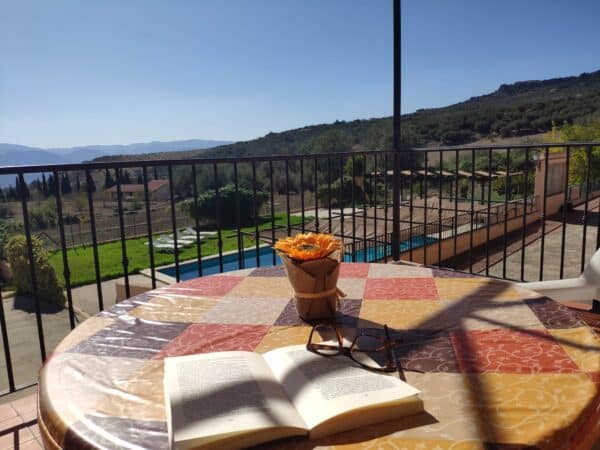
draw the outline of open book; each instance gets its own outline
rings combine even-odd
[[[223,352],[185,356],[165,359],[165,393],[169,436],[172,448],[181,449],[206,448],[241,448],[285,437],[301,435],[316,438],[366,425],[423,412],[423,404],[417,395],[419,391],[393,375],[374,373],[356,366],[349,358],[318,356],[301,345],[278,348],[263,355],[250,352]]]

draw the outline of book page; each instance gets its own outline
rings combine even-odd
[[[200,444],[204,440],[215,440],[218,436],[222,438],[247,431],[276,427],[294,427],[306,429],[305,424],[293,407],[280,385],[260,355],[249,352],[221,352],[165,359],[165,386],[167,409],[170,415],[169,432],[173,442],[178,443],[193,440]]]
[[[294,405],[310,429],[329,419],[350,411],[380,404],[387,404],[411,397],[416,397],[419,391],[398,378],[397,374],[389,375],[373,372],[359,367],[349,358],[343,356],[325,357],[306,350],[304,344],[282,348],[266,353],[263,357],[281,384]]]

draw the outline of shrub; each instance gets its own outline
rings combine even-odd
[[[84,215],[80,215],[68,213],[65,213],[63,217],[63,221],[64,225],[69,225],[82,223],[83,221]]]
[[[9,208],[7,204],[3,203],[0,203],[0,218],[4,219],[8,218],[11,214],[10,208]]]
[[[42,230],[56,226],[57,221],[56,206],[48,201],[46,205],[38,208],[32,208],[29,212],[30,221],[32,226],[34,230]]]
[[[331,184],[331,200],[332,206],[340,207],[350,205],[352,197],[352,179],[344,176],[342,194],[343,202],[340,201],[340,188],[341,183],[339,178],[335,179]],[[329,199],[329,194],[330,190],[328,185],[320,185],[318,188],[318,194],[319,202],[323,207],[327,207]],[[355,199],[359,199],[359,204],[362,199],[360,188],[355,188]]]
[[[5,251],[5,245],[8,241],[9,237],[15,234],[19,233],[23,233],[23,223],[19,222],[6,221],[0,220],[0,260],[6,260]]]
[[[65,298],[62,288],[59,284],[54,268],[49,263],[48,254],[44,248],[43,243],[39,238],[32,236],[33,257],[35,266],[35,271],[37,283],[37,290],[40,301],[48,303],[64,305]],[[24,295],[28,295],[33,294],[33,290],[26,237],[23,235],[15,235],[9,239],[5,247],[6,254],[11,266],[13,274],[13,280],[16,286],[17,294]]]
[[[343,201],[340,201],[340,179],[338,178],[331,182],[331,203],[337,207],[348,206],[352,204],[352,198],[353,182],[351,177],[344,177],[343,182],[342,197]],[[329,187],[325,184],[320,184],[317,191],[320,204],[324,207],[327,207],[329,199]],[[357,182],[354,186],[354,195],[356,207],[362,207],[363,203],[363,190],[358,181],[361,177],[357,177]],[[370,202],[373,197],[373,189],[370,182],[367,180],[364,184],[365,190],[364,194],[366,202]],[[383,184],[378,184],[378,195],[379,199],[383,199]]]
[[[182,208],[193,218],[198,217],[199,220],[215,222],[216,218],[217,203],[215,191],[209,190],[199,195],[197,201],[198,205],[196,209],[193,200],[186,201],[182,204]],[[219,201],[221,221],[221,226],[226,227],[231,227],[236,225],[236,195],[234,185],[228,184],[219,190]],[[254,196],[252,190],[239,187],[239,208],[240,226],[248,226],[253,224],[254,217],[253,212],[253,202]],[[268,193],[261,191],[257,191],[256,200],[256,210],[259,211],[262,205],[268,198]]]

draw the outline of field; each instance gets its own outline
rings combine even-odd
[[[71,273],[71,287],[79,286],[96,282],[92,245],[71,248],[67,252],[68,262]],[[105,280],[119,277],[124,275],[122,262],[121,241],[98,245],[101,280]],[[128,269],[129,274],[137,273],[142,270],[150,267],[149,251],[146,238],[126,239],[127,258],[129,262]],[[237,230],[233,228],[222,229],[223,252],[237,249]],[[217,236],[203,239],[201,243],[201,253],[203,257],[218,253]],[[50,263],[55,269],[60,282],[64,285],[62,251],[57,251],[50,255]],[[154,251],[155,266],[167,265],[174,262],[174,254],[160,253]],[[180,250],[179,255],[179,261],[197,258],[197,251],[195,243],[193,246]],[[276,214],[275,219],[276,226],[283,226],[287,224],[287,217],[283,214]],[[244,246],[252,246],[256,241],[250,236],[244,236]],[[291,225],[296,225],[301,222],[301,218],[296,216],[290,216]],[[269,229],[271,224],[270,220],[260,225],[258,229]],[[243,232],[254,233],[254,227],[241,228]],[[311,220],[307,216],[304,221]]]

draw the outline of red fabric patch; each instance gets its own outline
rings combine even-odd
[[[544,330],[525,330],[521,331],[506,329],[494,329],[492,330],[475,330],[467,331],[463,330],[451,332],[451,337],[461,372],[466,373],[520,373],[525,374],[548,373],[569,373],[580,372],[580,369],[548,332]]]
[[[258,345],[266,334],[270,327],[265,325],[250,325],[238,324],[234,325],[226,324],[209,324],[200,323],[190,325],[185,331],[175,338],[160,351],[153,359],[162,359],[166,357],[200,353],[206,353],[220,351],[253,351]]]
[[[341,263],[340,269],[339,278],[367,278],[369,272],[370,264],[368,263],[351,263],[353,264],[346,263]]]
[[[589,372],[587,373],[591,380],[591,381],[595,383],[597,387],[597,389],[600,393],[600,371],[596,372]]]
[[[364,298],[370,300],[438,300],[438,294],[434,279],[430,278],[384,278],[382,279],[367,279],[366,284]]]
[[[180,293],[183,291],[187,294],[192,295],[215,296],[223,296],[230,292],[235,286],[245,279],[245,277],[235,276],[212,276],[208,277],[201,277],[180,283],[164,290],[165,292]]]

